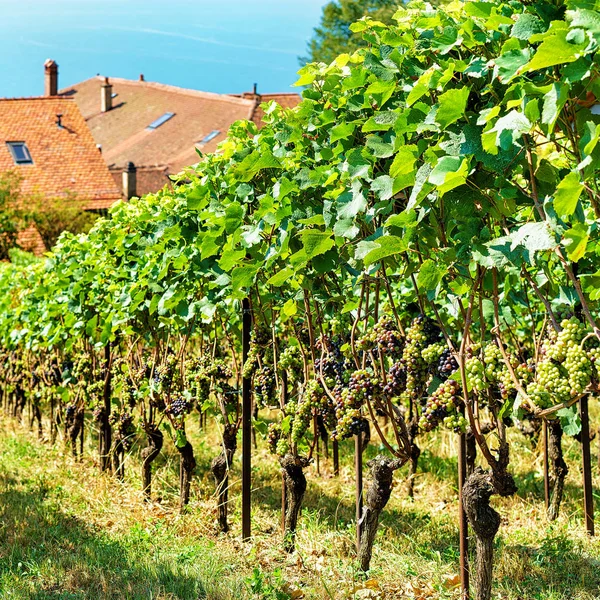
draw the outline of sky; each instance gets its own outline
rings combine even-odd
[[[0,0],[0,97],[19,97],[43,94],[43,62],[50,57],[59,64],[59,89],[97,75],[137,79],[142,72],[147,80],[220,93],[237,93],[250,90],[256,81],[260,93],[291,91],[299,66],[298,57],[305,54],[306,44],[319,20],[325,0]]]

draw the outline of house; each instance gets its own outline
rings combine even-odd
[[[74,98],[52,94],[42,97],[7,99],[0,99],[0,173],[15,171],[21,178],[21,191],[25,196],[35,194],[49,199],[64,198],[64,202],[77,202],[84,210],[103,211],[121,198],[121,192],[115,182],[82,114]],[[39,233],[31,228],[20,234],[20,244],[26,249],[41,252]],[[54,66],[50,61],[46,66],[51,71]]]
[[[235,95],[219,94],[189,89],[148,81],[141,75],[139,80],[132,80],[97,76],[56,92],[64,97],[75,99],[116,181],[122,186],[125,198],[157,191],[170,181],[168,176],[180,172],[184,167],[197,163],[199,159],[197,149],[204,153],[215,151],[219,143],[225,139],[229,128],[236,121],[242,119],[254,120],[260,127],[263,114],[260,103],[274,100],[285,107],[293,107],[301,101],[299,94],[258,94],[255,87],[253,92]],[[49,81],[47,88],[55,91],[57,86]]]

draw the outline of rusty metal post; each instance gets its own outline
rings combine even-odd
[[[355,436],[355,462],[356,502],[356,542],[357,552],[359,551],[361,534],[360,527],[360,521],[362,516],[363,500],[363,481],[362,438],[360,433]]]
[[[550,500],[550,484],[549,471],[548,448],[548,425],[546,419],[543,419],[543,463],[544,483],[544,487],[545,507],[548,511]]]
[[[252,436],[252,413],[251,380],[244,377],[242,381],[242,536],[244,540],[249,540],[251,536],[251,458]],[[242,365],[246,362],[249,353],[252,322],[249,298],[244,298],[242,302]]]
[[[469,574],[468,551],[468,523],[463,503],[463,489],[466,478],[466,433],[461,433],[459,437],[458,474],[459,502],[459,540],[460,562],[461,596],[462,600],[469,600],[470,596],[469,589]]]
[[[284,473],[282,468],[282,482],[281,505],[281,524],[282,532],[286,533],[285,532],[285,527],[286,511],[287,501],[285,479]],[[282,391],[281,400],[281,404],[282,410],[288,402],[288,380],[287,373],[284,369],[281,376]]]
[[[333,466],[334,474],[335,476],[339,476],[339,449],[338,442],[335,438],[332,443],[333,455]]]
[[[583,474],[584,509],[587,534],[591,536],[595,536],[594,525],[594,506],[592,480],[592,470],[590,448],[589,414],[588,409],[588,396],[586,395],[581,398],[579,404],[581,423],[582,466]]]

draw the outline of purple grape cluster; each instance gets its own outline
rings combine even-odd
[[[439,360],[438,367],[438,375],[440,379],[444,381],[453,373],[458,369],[458,364],[456,360],[449,349],[447,347],[442,353]]]
[[[403,392],[406,386],[407,378],[406,370],[402,362],[395,362],[389,369],[387,377],[387,382],[383,390],[386,396],[390,398],[398,396]]]
[[[165,412],[169,415],[174,418],[180,418],[189,412],[191,407],[189,402],[182,396],[177,396],[165,407]]]

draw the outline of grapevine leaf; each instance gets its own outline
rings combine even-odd
[[[332,128],[330,134],[330,144],[340,140],[345,139],[349,137],[353,134],[356,127],[354,123],[341,123]]]
[[[323,232],[315,229],[306,229],[299,233],[302,239],[303,247],[307,257],[309,260],[315,256],[325,253],[333,247],[334,241],[331,236],[332,232],[328,231]]]
[[[588,227],[582,223],[578,223],[564,233],[563,244],[567,251],[568,259],[574,262],[578,262],[585,254],[589,238]]]
[[[378,262],[384,258],[404,252],[409,248],[406,240],[397,236],[387,235],[388,236],[383,236],[376,241],[377,247],[369,251],[363,259],[365,267],[367,267],[374,263]]]
[[[575,212],[579,198],[584,187],[580,180],[578,172],[572,171],[560,182],[556,189],[553,203],[556,213],[560,216],[570,216]]]
[[[545,33],[535,37],[544,39],[532,59],[527,66],[527,71],[532,71],[542,69],[560,64],[574,62],[585,50],[587,43],[571,43],[569,36],[569,30],[565,27],[563,28],[553,27]]]
[[[394,194],[394,179],[387,175],[381,175],[375,179],[371,185],[371,190],[375,193],[379,200],[387,200],[391,198]]]
[[[437,186],[440,196],[448,191],[465,183],[468,173],[468,168],[469,162],[467,158],[462,159],[455,156],[444,156],[438,162],[430,174],[428,180],[431,183]]]
[[[439,104],[435,119],[442,129],[446,129],[451,124],[455,122],[463,116],[465,111],[466,106],[470,91],[469,86],[456,89],[451,89],[440,95],[438,100]]]
[[[536,34],[543,33],[546,29],[543,22],[538,18],[536,16],[529,13],[522,13],[519,17],[511,30],[511,36],[521,40],[526,41],[533,35]]]
[[[571,436],[577,436],[581,431],[581,420],[576,407],[574,406],[567,408],[563,408],[557,411],[556,415],[559,417],[562,429],[565,434]]]
[[[421,265],[417,278],[417,282],[420,288],[424,291],[428,291],[435,290],[448,270],[445,265],[427,258]]]

